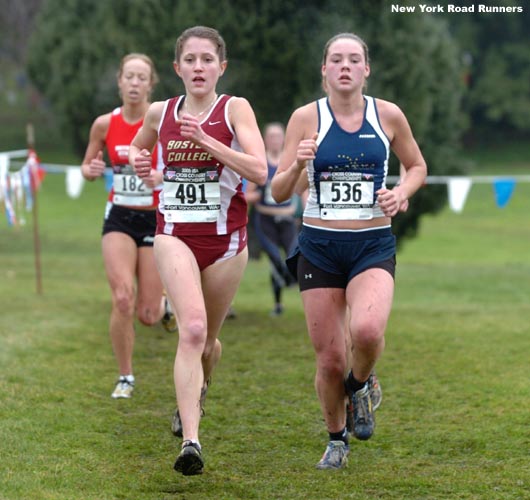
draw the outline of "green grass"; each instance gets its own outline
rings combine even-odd
[[[287,313],[280,319],[270,318],[271,299],[265,260],[250,263],[235,302],[238,318],[227,322],[222,333],[224,353],[208,397],[200,434],[207,462],[204,476],[185,478],[171,470],[179,445],[168,429],[174,405],[172,369],[176,338],[160,329],[138,326],[135,359],[137,390],[132,401],[111,401],[116,369],[107,332],[109,294],[102,267],[99,235],[105,195],[102,183],[87,184],[79,201],[66,198],[63,175],[48,175],[40,196],[40,212],[44,295],[35,295],[31,227],[10,228],[0,219],[0,294],[2,301],[0,327],[0,500],[210,499],[530,499],[530,433],[528,424],[530,331],[529,184],[519,184],[508,207],[496,209],[491,186],[474,185],[463,213],[458,216],[446,210],[434,217],[424,217],[419,238],[405,243],[399,255],[395,302],[387,334],[387,349],[377,368],[385,392],[374,437],[369,442],[353,442],[349,469],[332,473],[313,469],[324,449],[327,437],[313,387],[314,355],[306,333],[299,295],[295,289],[286,292]]]

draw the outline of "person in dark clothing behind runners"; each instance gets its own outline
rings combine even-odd
[[[294,217],[296,206],[295,200],[291,198],[281,203],[277,203],[271,196],[271,182],[278,165],[284,142],[284,126],[280,123],[274,122],[266,125],[264,131],[264,141],[267,155],[268,175],[266,185],[260,186],[251,182],[247,183],[246,196],[247,201],[254,204],[254,228],[261,246],[267,255],[271,265],[271,281],[274,298],[274,307],[270,315],[277,316],[283,314],[283,305],[281,299],[282,289],[297,281],[287,268],[282,255],[282,249],[286,257],[293,249],[295,244],[298,231]]]

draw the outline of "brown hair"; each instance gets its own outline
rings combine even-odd
[[[324,48],[323,55],[322,64],[324,65],[326,61],[331,44],[340,39],[348,39],[353,40],[359,43],[362,47],[366,64],[369,64],[369,51],[367,45],[362,38],[355,34],[346,32],[344,33],[340,33],[334,36],[328,40]]]
[[[117,75],[118,79],[122,76],[124,67],[127,62],[134,59],[138,59],[141,60],[149,65],[151,71],[150,78],[151,87],[152,86],[159,82],[159,78],[152,60],[150,57],[142,53],[129,53],[122,58],[119,69]]]
[[[226,60],[226,45],[224,40],[216,29],[204,26],[195,26],[185,30],[177,39],[175,47],[175,62],[179,62],[185,42],[190,38],[194,37],[206,39],[210,40],[216,48],[219,61],[222,62]]]

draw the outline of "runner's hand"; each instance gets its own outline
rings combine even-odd
[[[296,164],[299,170],[301,171],[307,166],[307,161],[312,160],[315,158],[318,147],[316,141],[318,137],[318,133],[314,133],[310,139],[305,139],[300,142],[297,149]]]
[[[90,177],[94,178],[102,176],[104,172],[105,168],[105,163],[103,160],[103,152],[100,150],[97,154],[96,158],[92,159],[89,164],[89,173]]]
[[[376,192],[377,196],[377,202],[386,217],[394,217],[400,210],[405,211],[408,206],[408,201],[401,189],[397,187],[391,190],[385,189],[381,189]],[[404,210],[401,210],[403,206]]]
[[[142,149],[136,156],[132,165],[138,177],[143,178],[148,178],[151,174],[151,168],[152,160],[151,153],[146,149]]]

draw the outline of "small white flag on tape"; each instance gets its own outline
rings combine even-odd
[[[470,189],[472,184],[471,178],[465,177],[461,177],[459,178],[450,178],[448,182],[448,189],[449,205],[452,211],[457,213],[461,213],[464,207]]]
[[[7,154],[0,154],[0,201],[2,201],[6,195],[7,183],[7,177],[9,166],[9,158]]]
[[[81,194],[83,187],[84,183],[84,179],[81,172],[81,168],[77,167],[68,167],[66,171],[66,190],[69,197],[74,199],[78,198]]]

